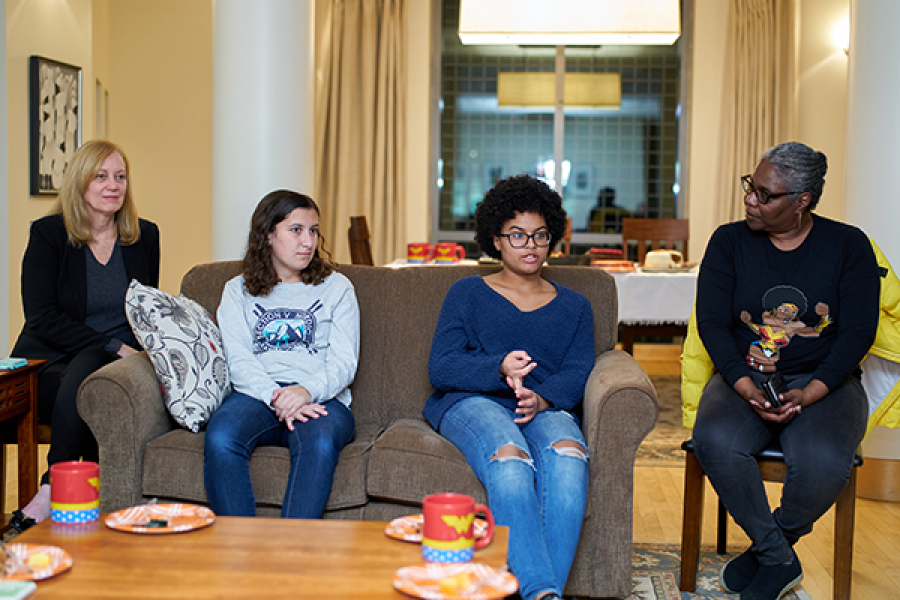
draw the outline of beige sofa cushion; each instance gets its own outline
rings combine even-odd
[[[434,431],[428,423],[420,419],[400,419],[390,426],[374,444],[369,461],[367,488],[369,495],[375,498],[411,505],[419,504],[425,495],[442,492],[457,492],[475,496],[478,502],[487,503],[485,490],[471,469],[462,453],[451,443]]]

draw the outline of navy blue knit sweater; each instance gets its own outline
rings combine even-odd
[[[456,282],[446,296],[433,339],[429,362],[430,381],[436,391],[428,398],[423,414],[436,430],[445,412],[459,400],[476,395],[482,395],[514,410],[517,404],[514,392],[498,374],[504,356],[515,350],[525,350],[538,365],[524,380],[524,386],[535,391],[552,404],[554,409],[571,411],[582,402],[586,383],[594,364],[594,329],[592,308],[585,297],[574,291],[554,283],[558,295],[550,302],[535,311],[523,312],[491,288],[480,277],[472,276]]]

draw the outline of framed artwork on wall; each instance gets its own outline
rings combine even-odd
[[[72,155],[81,143],[82,121],[82,69],[78,67],[38,56],[31,56],[29,60],[30,152],[30,195],[53,195],[59,192],[63,175]]]

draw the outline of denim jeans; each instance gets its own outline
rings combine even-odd
[[[255,448],[264,445],[289,447],[291,467],[282,507],[282,518],[321,518],[332,487],[334,471],[342,448],[353,439],[355,431],[354,419],[350,409],[337,399],[323,403],[329,414],[303,423],[294,421],[294,431],[290,431],[276,416],[273,410],[263,402],[239,392],[232,392],[212,416],[207,428],[205,440],[205,485],[211,508],[216,514],[224,516],[255,516],[256,509],[249,469],[249,458]]]
[[[812,531],[813,524],[831,507],[847,484],[856,450],[864,435],[868,416],[866,395],[858,379],[850,377],[821,400],[805,408],[787,425],[774,424],[763,420],[743,398],[719,375],[714,375],[703,391],[693,432],[696,456],[717,493],[734,519],[752,540],[752,549],[762,565],[777,565],[792,559],[791,546],[802,536]],[[752,456],[776,439],[780,442],[787,467],[780,507],[771,511],[756,461]],[[809,376],[786,378],[789,389],[800,389],[808,383]],[[762,377],[754,374],[754,381],[758,384]]]
[[[447,411],[440,424],[440,433],[459,448],[487,491],[488,503],[497,524],[510,527],[508,560],[511,570],[519,580],[522,597],[528,600],[546,589],[562,594],[576,551],[584,515],[589,475],[585,440],[577,423],[570,414],[560,411],[542,411],[528,424],[516,424],[514,412],[487,398],[476,396],[459,401]],[[510,444],[527,454],[529,458],[497,457],[498,450]],[[554,448],[553,444],[563,440],[576,441],[585,452],[569,447]]]

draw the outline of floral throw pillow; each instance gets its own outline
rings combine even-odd
[[[197,433],[201,426],[207,423],[224,398],[230,391],[230,378],[223,352],[221,332],[207,311],[196,302],[182,295],[176,297],[132,279],[126,297],[126,314],[135,336],[149,355],[163,390],[166,405],[173,418],[182,426]]]

